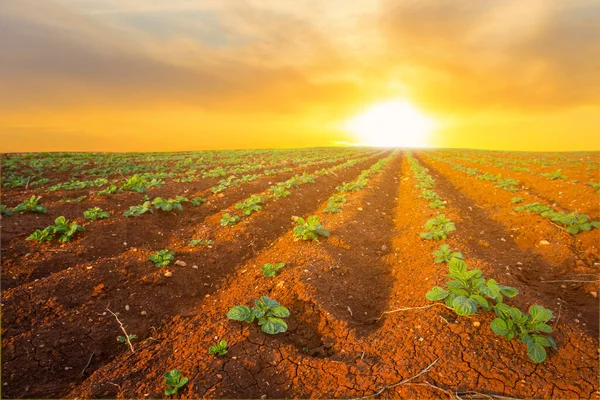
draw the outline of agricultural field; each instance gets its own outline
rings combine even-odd
[[[598,350],[600,271],[600,153],[528,153],[469,150],[410,150],[355,147],[170,153],[42,153],[2,155],[1,175],[2,397],[7,398],[433,398],[591,398],[599,396]]]

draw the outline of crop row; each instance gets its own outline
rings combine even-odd
[[[546,205],[536,202],[521,206],[517,206],[514,211],[524,211],[535,212],[548,219],[564,227],[566,231],[573,235],[577,234],[583,231],[588,231],[594,228],[600,228],[600,222],[596,221],[592,221],[588,215],[575,212],[564,213],[557,211]],[[468,168],[463,165],[429,154],[430,158],[450,165],[453,169],[464,172],[471,177],[476,175],[476,178],[481,180],[495,182],[497,187],[515,193],[519,191],[519,183],[515,180],[511,178],[503,178],[499,175],[495,175],[488,173],[484,173],[475,168]],[[511,203],[519,203],[523,202],[523,198],[519,197],[513,197]]]
[[[551,311],[539,305],[532,305],[526,313],[503,302],[505,297],[512,298],[518,294],[518,289],[500,284],[495,279],[486,279],[481,270],[476,268],[469,270],[461,252],[450,249],[447,244],[443,244],[439,249],[433,252],[435,263],[445,262],[448,266],[450,280],[445,284],[445,288],[436,285],[426,294],[426,298],[431,301],[439,301],[444,300],[446,306],[454,311],[457,315],[468,317],[477,314],[480,309],[485,312],[495,311],[496,317],[491,323],[490,327],[492,331],[508,340],[517,339],[526,345],[530,359],[537,363],[543,362],[546,358],[546,347],[558,348],[552,337],[543,335],[554,331],[547,323],[552,317]],[[420,234],[422,239],[442,240],[446,239],[446,233],[455,230],[454,223],[441,214],[425,223],[425,227],[429,231]],[[414,175],[418,182],[417,187],[424,191],[433,189],[435,181],[428,173],[427,168],[423,167],[409,153],[409,158]]]

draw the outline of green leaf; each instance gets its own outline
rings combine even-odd
[[[514,297],[519,293],[517,289],[512,287],[501,285],[499,285],[499,290],[501,294],[510,298]]]
[[[442,288],[438,286],[436,286],[426,293],[426,298],[431,301],[436,301],[444,299],[448,296],[448,292]]]
[[[470,298],[472,299],[485,309],[489,308],[489,304],[487,300],[483,297],[479,295],[475,294],[473,295],[471,295]]]
[[[280,305],[277,301],[276,301],[267,297],[268,296],[261,296],[261,300],[269,309],[273,309],[281,306]]]
[[[579,228],[576,226],[570,226],[565,229],[570,233],[570,234],[575,235],[578,233],[579,233]]]
[[[278,318],[271,317],[267,319],[267,320],[262,326],[262,331],[269,334],[275,334],[279,333],[284,332],[287,330],[287,324],[282,319]]]
[[[271,310],[271,315],[275,317],[279,317],[284,318],[289,316],[290,314],[289,310],[287,308],[280,306],[278,307],[276,307]]]
[[[491,330],[495,333],[502,336],[506,336],[511,331],[507,325],[506,321],[501,318],[496,318],[491,322],[490,326]]]
[[[529,313],[532,319],[532,322],[545,322],[549,321],[552,317],[552,312],[548,309],[536,304],[537,305],[532,305],[529,309]]]
[[[450,277],[460,279],[465,279],[467,278],[466,274],[467,268],[467,266],[465,262],[457,258],[452,258],[448,264],[449,268],[450,274],[447,275]]]
[[[553,338],[548,336],[547,338],[546,336],[546,338],[550,344],[552,348],[553,347],[556,351],[557,350],[557,346]]]
[[[527,344],[528,354],[531,360],[532,360],[536,363],[540,363],[544,361],[546,358],[546,352],[543,346],[538,343],[532,342],[534,343],[529,343]]]
[[[240,321],[245,321],[249,323],[253,321],[255,317],[254,313],[246,306],[235,306],[229,310],[228,315],[227,313],[228,318],[233,320]]]
[[[452,301],[452,306],[457,314],[461,316],[469,316],[475,314],[477,311],[477,303],[473,300],[464,296],[458,296]]]

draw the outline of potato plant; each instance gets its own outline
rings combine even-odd
[[[235,225],[240,221],[240,217],[226,213],[221,217],[220,224],[222,226],[231,226]]]
[[[263,265],[261,268],[265,277],[273,277],[277,275],[279,270],[283,268],[286,264],[282,262],[274,264],[268,263]]]
[[[33,212],[42,214],[46,213],[47,209],[46,207],[39,204],[38,203],[41,198],[42,197],[38,196],[32,195],[30,199],[25,200],[13,209],[14,212]]]
[[[447,233],[455,230],[455,225],[450,219],[446,218],[444,214],[439,214],[434,218],[430,219],[426,222],[425,227],[429,232],[422,232],[420,235],[421,238],[429,240],[439,240],[447,238]]]
[[[176,394],[180,388],[187,384],[189,378],[185,377],[181,377],[181,372],[175,369],[168,372],[163,375],[165,379],[165,395],[170,396]]]
[[[452,258],[460,259],[464,258],[461,252],[452,251],[448,244],[442,244],[437,250],[432,253],[435,257],[435,262],[438,263],[446,262],[446,263],[450,262]]]
[[[110,213],[106,211],[104,211],[100,208],[99,207],[95,207],[87,210],[83,212],[84,218],[92,220],[103,219],[108,218],[110,217]]]
[[[0,215],[4,215],[9,216],[13,214],[13,211],[6,206],[7,205],[0,204]]]
[[[43,230],[38,229],[26,239],[36,241],[42,243],[53,240],[55,237],[59,243],[69,242],[76,233],[85,230],[82,226],[78,225],[75,221],[68,221],[64,216],[60,216],[55,219],[55,224],[47,227]]]
[[[254,300],[256,307],[250,308],[244,305],[235,306],[230,309],[227,315],[229,319],[251,323],[256,319],[263,332],[270,334],[275,334],[287,331],[287,325],[283,319],[291,315],[288,309],[282,306],[276,301],[265,296],[261,296],[260,300]]]
[[[141,215],[150,212],[148,213],[153,213],[152,205],[151,205],[150,201],[145,201],[143,204],[139,205],[131,206],[128,211],[124,212],[123,215],[127,217],[137,217]]]
[[[157,197],[153,199],[152,204],[155,209],[167,212],[176,210],[181,211],[183,210],[181,203],[189,201],[184,197],[180,196],[176,196],[176,198],[163,199],[162,197]]]
[[[297,225],[293,230],[294,235],[297,239],[318,241],[319,236],[329,237],[330,233],[321,225],[317,216],[310,216],[305,220],[299,216],[295,218]]]
[[[209,347],[209,354],[216,355],[223,355],[227,354],[228,350],[227,349],[227,343],[225,340],[221,340],[221,341],[212,346]]]
[[[242,202],[235,204],[235,208],[240,210],[245,215],[250,215],[254,212],[259,212],[262,208],[261,204],[264,204],[264,200],[260,196],[256,195],[252,195]]]
[[[156,267],[160,268],[164,266],[169,265],[172,260],[174,260],[174,252],[169,250],[164,249],[157,252],[149,257],[149,260],[153,262],[154,263]]]

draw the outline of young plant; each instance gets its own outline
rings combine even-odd
[[[522,203],[524,200],[523,198],[519,197],[514,197],[511,199],[511,203],[516,204]]]
[[[97,195],[101,196],[106,195],[113,194],[121,191],[119,190],[115,183],[111,183],[109,186],[102,190],[98,191]]]
[[[425,227],[429,232],[422,232],[420,235],[421,238],[429,240],[438,240],[447,238],[447,233],[455,230],[455,225],[450,219],[446,218],[444,214],[438,214],[436,217],[431,219],[426,222]]]
[[[426,298],[431,301],[435,301],[444,300],[447,306],[453,308],[456,313],[461,316],[467,316],[474,315],[480,307],[485,311],[490,311],[495,306],[488,301],[488,299],[495,301],[497,304],[502,304],[503,296],[512,297],[516,296],[518,293],[517,289],[508,286],[500,285],[492,279],[486,281],[480,269],[467,270],[467,266],[465,262],[456,258],[452,258],[448,264],[450,273],[447,276],[454,279],[446,283],[446,289],[436,286],[426,293]]]
[[[93,220],[102,219],[110,217],[110,213],[106,211],[104,211],[100,208],[99,207],[95,207],[87,210],[83,212],[84,218]]]
[[[496,187],[497,187],[510,192],[514,192],[518,191],[518,182],[514,179],[510,178],[506,178],[504,179],[499,179],[498,178]]]
[[[266,296],[262,296],[260,300],[254,300],[256,307],[250,308],[244,305],[235,306],[229,310],[227,315],[229,319],[251,323],[256,319],[263,332],[270,334],[275,334],[287,331],[287,324],[280,318],[287,318],[290,314],[289,310],[281,305],[276,301],[271,299]]]
[[[207,201],[207,199],[202,197],[195,197],[190,199],[190,204],[191,202],[192,206],[199,206]]]
[[[13,213],[13,211],[9,209],[6,205],[0,205],[0,215],[2,214],[8,216],[12,215]]]
[[[37,230],[28,237],[27,240],[34,240],[40,243],[54,239],[55,235],[57,239],[61,244],[67,242],[78,232],[85,229],[74,221],[69,222],[64,216],[60,216],[55,219],[55,224],[47,227],[43,230]]]
[[[583,231],[589,231],[593,228],[600,228],[600,222],[596,221],[591,221],[589,215],[581,214],[574,212],[567,214],[555,212],[551,217],[551,220],[559,223],[565,226],[567,231],[571,234],[575,235]]]
[[[445,203],[444,201],[440,199],[437,199],[429,203],[429,207],[431,208],[438,209],[445,209]]]
[[[274,264],[268,263],[262,266],[261,269],[266,277],[271,277],[276,276],[279,270],[283,268],[286,264],[282,262]]]
[[[149,201],[145,201],[143,204],[139,205],[131,206],[128,211],[124,212],[123,216],[130,217],[137,217],[148,212],[153,213],[153,210]]]
[[[224,355],[228,352],[227,347],[227,343],[225,340],[221,340],[220,342],[214,345],[209,347],[209,354],[216,355]]]
[[[305,220],[299,216],[295,219],[298,226],[294,227],[293,232],[296,238],[304,240],[311,240],[318,241],[318,237],[321,236],[329,237],[330,233],[321,225],[317,216],[310,216]]]
[[[188,245],[191,246],[204,245],[208,245],[212,244],[212,240],[208,239],[192,239],[189,243]]]
[[[150,256],[149,259],[151,261],[155,264],[156,267],[162,267],[170,264],[171,261],[174,260],[174,253],[173,251],[165,250],[161,250],[156,253]]]
[[[497,317],[493,320],[490,326],[493,332],[504,337],[509,341],[516,337],[527,346],[528,356],[536,363],[542,363],[546,358],[546,352],[545,347],[553,347],[556,351],[557,347],[552,337],[548,336],[543,336],[542,333],[550,333],[554,331],[547,323],[552,317],[552,312],[549,310],[539,305],[532,305],[526,314],[516,308],[506,306],[500,310],[496,310]]]
[[[123,336],[117,336],[117,340],[118,342],[123,344],[128,343],[128,338],[130,343],[133,340],[138,338],[137,335],[133,334],[128,334],[127,337]]]
[[[249,215],[262,209],[261,204],[265,203],[259,195],[253,195],[240,203],[236,203],[235,206],[236,209],[240,209],[244,215]]]
[[[38,204],[38,203],[41,198],[42,197],[38,196],[32,195],[30,199],[24,201],[13,209],[14,212],[31,212],[42,213],[40,214],[46,213],[47,209],[43,206]]]
[[[547,177],[550,180],[563,179],[567,179],[568,177],[562,174],[562,170],[560,169],[559,169],[554,172],[550,173],[541,174],[541,176]]]
[[[84,195],[76,198],[64,198],[58,201],[68,203],[81,202],[87,198],[87,197],[88,196]]]
[[[346,196],[342,195],[335,194],[329,198],[326,208],[322,211],[332,213],[337,213],[342,211],[342,205],[347,201]]]
[[[224,213],[220,221],[220,225],[223,226],[231,226],[235,225],[239,222],[240,218],[240,217],[233,215],[235,216],[233,216],[228,213]]]
[[[170,396],[177,393],[181,387],[187,384],[189,378],[185,377],[181,377],[180,371],[175,369],[168,372],[163,375],[165,379],[165,387],[166,385],[165,394],[166,396]]]
[[[442,244],[439,249],[432,253],[435,257],[435,262],[438,263],[446,262],[446,263],[450,262],[452,258],[462,259],[463,257],[462,253],[458,252],[453,252],[447,244]]]
[[[158,209],[166,212],[176,210],[182,211],[183,209],[181,203],[188,201],[185,197],[179,196],[173,199],[164,199],[161,197],[157,197],[152,201],[152,205],[153,205],[155,209]]]
[[[273,196],[277,198],[281,198],[290,196],[291,194],[291,192],[287,190],[286,189],[285,187],[281,186],[273,186],[269,189],[273,192]]]

